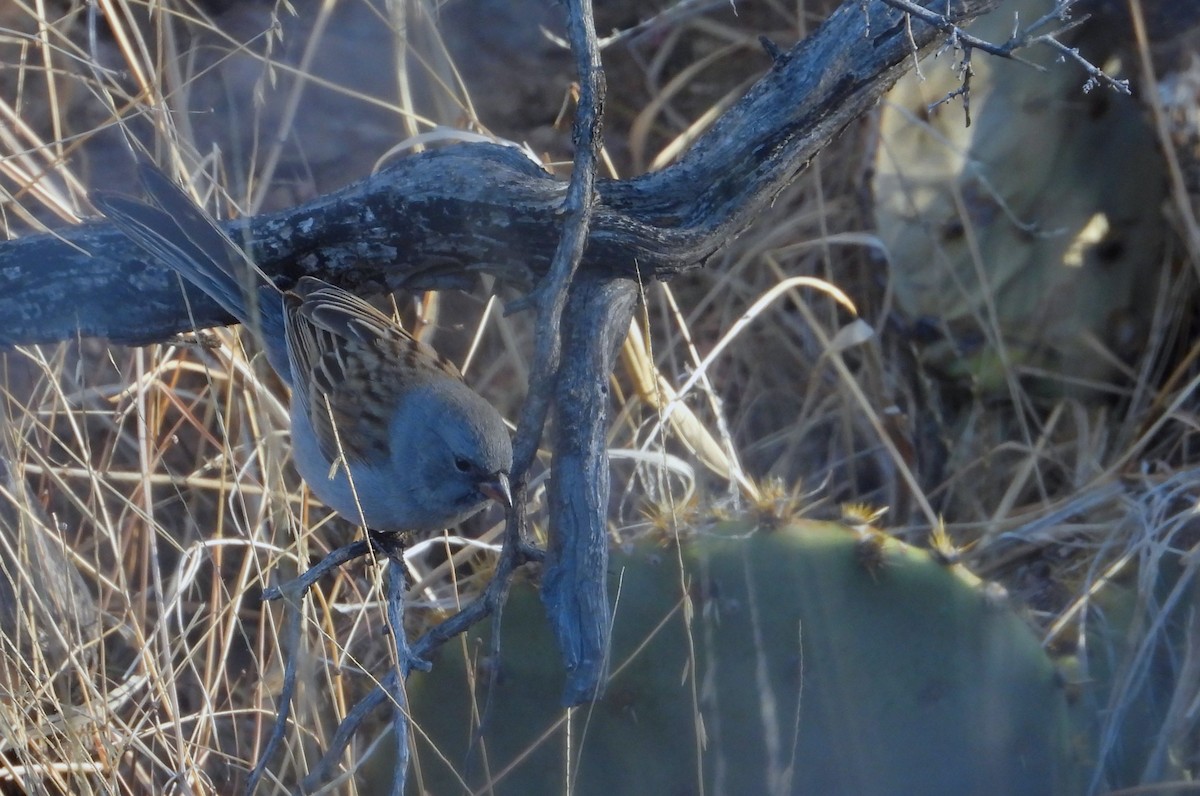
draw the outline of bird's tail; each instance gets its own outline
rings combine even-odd
[[[247,256],[190,197],[153,164],[139,161],[138,172],[149,202],[110,192],[96,191],[90,197],[93,204],[149,255],[171,268],[219,303],[224,310],[249,327],[259,330],[269,357],[274,364],[279,357],[286,361],[284,346],[282,307],[279,291],[259,273]],[[286,369],[279,372],[286,380],[289,374]]]
[[[137,169],[151,203],[118,194],[97,191],[91,195],[92,202],[133,241],[162,264],[169,266],[214,299],[229,313],[243,323],[250,321],[247,299],[257,291],[244,289],[240,279],[253,274],[242,252],[181,189],[176,187],[159,169],[141,162]]]

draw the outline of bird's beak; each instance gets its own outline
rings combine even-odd
[[[503,472],[499,472],[479,484],[478,489],[482,494],[506,508],[511,508],[513,503],[509,480],[507,474]]]

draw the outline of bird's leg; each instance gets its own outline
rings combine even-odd
[[[392,532],[375,530],[368,528],[366,531],[367,537],[374,551],[389,560],[403,560],[403,554],[407,547],[407,540],[408,534],[404,532]]]

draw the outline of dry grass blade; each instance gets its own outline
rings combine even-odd
[[[1006,73],[999,85],[1017,99],[988,121],[986,62],[975,55],[971,129],[952,106],[928,107],[959,83],[911,105],[897,91],[874,118],[846,129],[742,236],[669,286],[648,285],[612,382],[610,533],[617,542],[645,533],[675,539],[693,523],[745,503],[764,524],[801,513],[869,527],[885,516],[894,531],[1010,589],[1053,654],[1069,653],[1095,748],[1091,790],[1174,787],[1200,769],[1196,593],[1200,347],[1196,342],[1200,77],[1164,55],[1181,42],[1153,22],[1189,5],[1135,0],[1128,30],[1113,21],[1096,29],[1123,41],[1110,63],[1134,64],[1154,127],[1147,162],[1165,161],[1162,192],[1119,214],[1089,203],[1094,192],[1141,197],[1151,181],[1097,145],[1126,141],[1109,99],[1078,93],[1079,76],[1051,64],[1028,86]],[[378,568],[354,568],[323,580],[305,605],[297,647],[285,651],[283,610],[258,601],[262,587],[297,571],[356,532],[312,500],[288,464],[287,394],[239,334],[226,332],[136,351],[89,340],[0,352],[0,791],[39,793],[232,793],[243,783],[275,718],[285,652],[299,656],[301,692],[260,794],[292,792],[327,750],[339,723],[391,668]],[[496,4],[482,27],[468,3],[98,2],[93,35],[80,3],[0,3],[0,196],[10,237],[81,218],[87,189],[128,191],[123,133],[147,143],[208,205],[249,213],[303,202],[422,147],[481,141],[513,142],[550,170],[569,159],[570,65],[539,27],[548,4]],[[619,34],[604,54],[610,82],[606,157],[614,174],[668,166],[770,63],[757,37],[790,42],[828,11],[823,5],[679,3],[657,18],[637,3],[599,9]],[[399,298],[391,306],[466,370],[472,383],[512,417],[528,381],[529,319],[497,311],[512,293],[487,281],[479,295]],[[496,530],[423,542],[408,553],[410,631],[439,621],[484,586],[495,565]],[[363,794],[390,780],[383,705],[350,745],[331,789]],[[713,739],[695,674],[706,639],[697,630],[682,679],[693,703],[697,757]],[[1112,300],[1062,349],[1045,332],[1090,292]],[[473,690],[503,664],[468,646]],[[1103,287],[1134,254],[1142,257],[1130,292]],[[587,714],[562,714],[580,748],[589,741]],[[576,757],[565,755],[560,781],[585,790]],[[927,93],[957,53],[922,66]],[[486,761],[488,781],[511,783],[521,771]],[[1124,234],[1149,219],[1155,250]],[[1034,269],[998,270],[1038,246]],[[1096,274],[1047,290],[1044,279],[1066,273]],[[1043,97],[1051,77],[1070,83],[1070,93]],[[1020,18],[1038,18],[1052,4],[1030,0]],[[771,761],[789,757],[777,722]],[[636,653],[613,669],[654,665]],[[1044,309],[1011,320],[1012,305]],[[695,620],[688,598],[673,610]],[[915,255],[908,234],[930,243]],[[1004,156],[989,162],[985,140]]]

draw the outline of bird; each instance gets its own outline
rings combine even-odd
[[[259,336],[270,366],[291,387],[290,418],[293,464],[316,497],[339,514],[373,532],[435,532],[454,527],[493,501],[508,509],[513,505],[509,478],[513,457],[509,433],[498,410],[466,383],[458,367],[359,296],[317,277],[303,276],[288,290],[278,288],[191,198],[152,163],[140,161],[138,171],[148,202],[105,190],[91,193],[92,203],[136,245],[214,299],[228,313]]]

